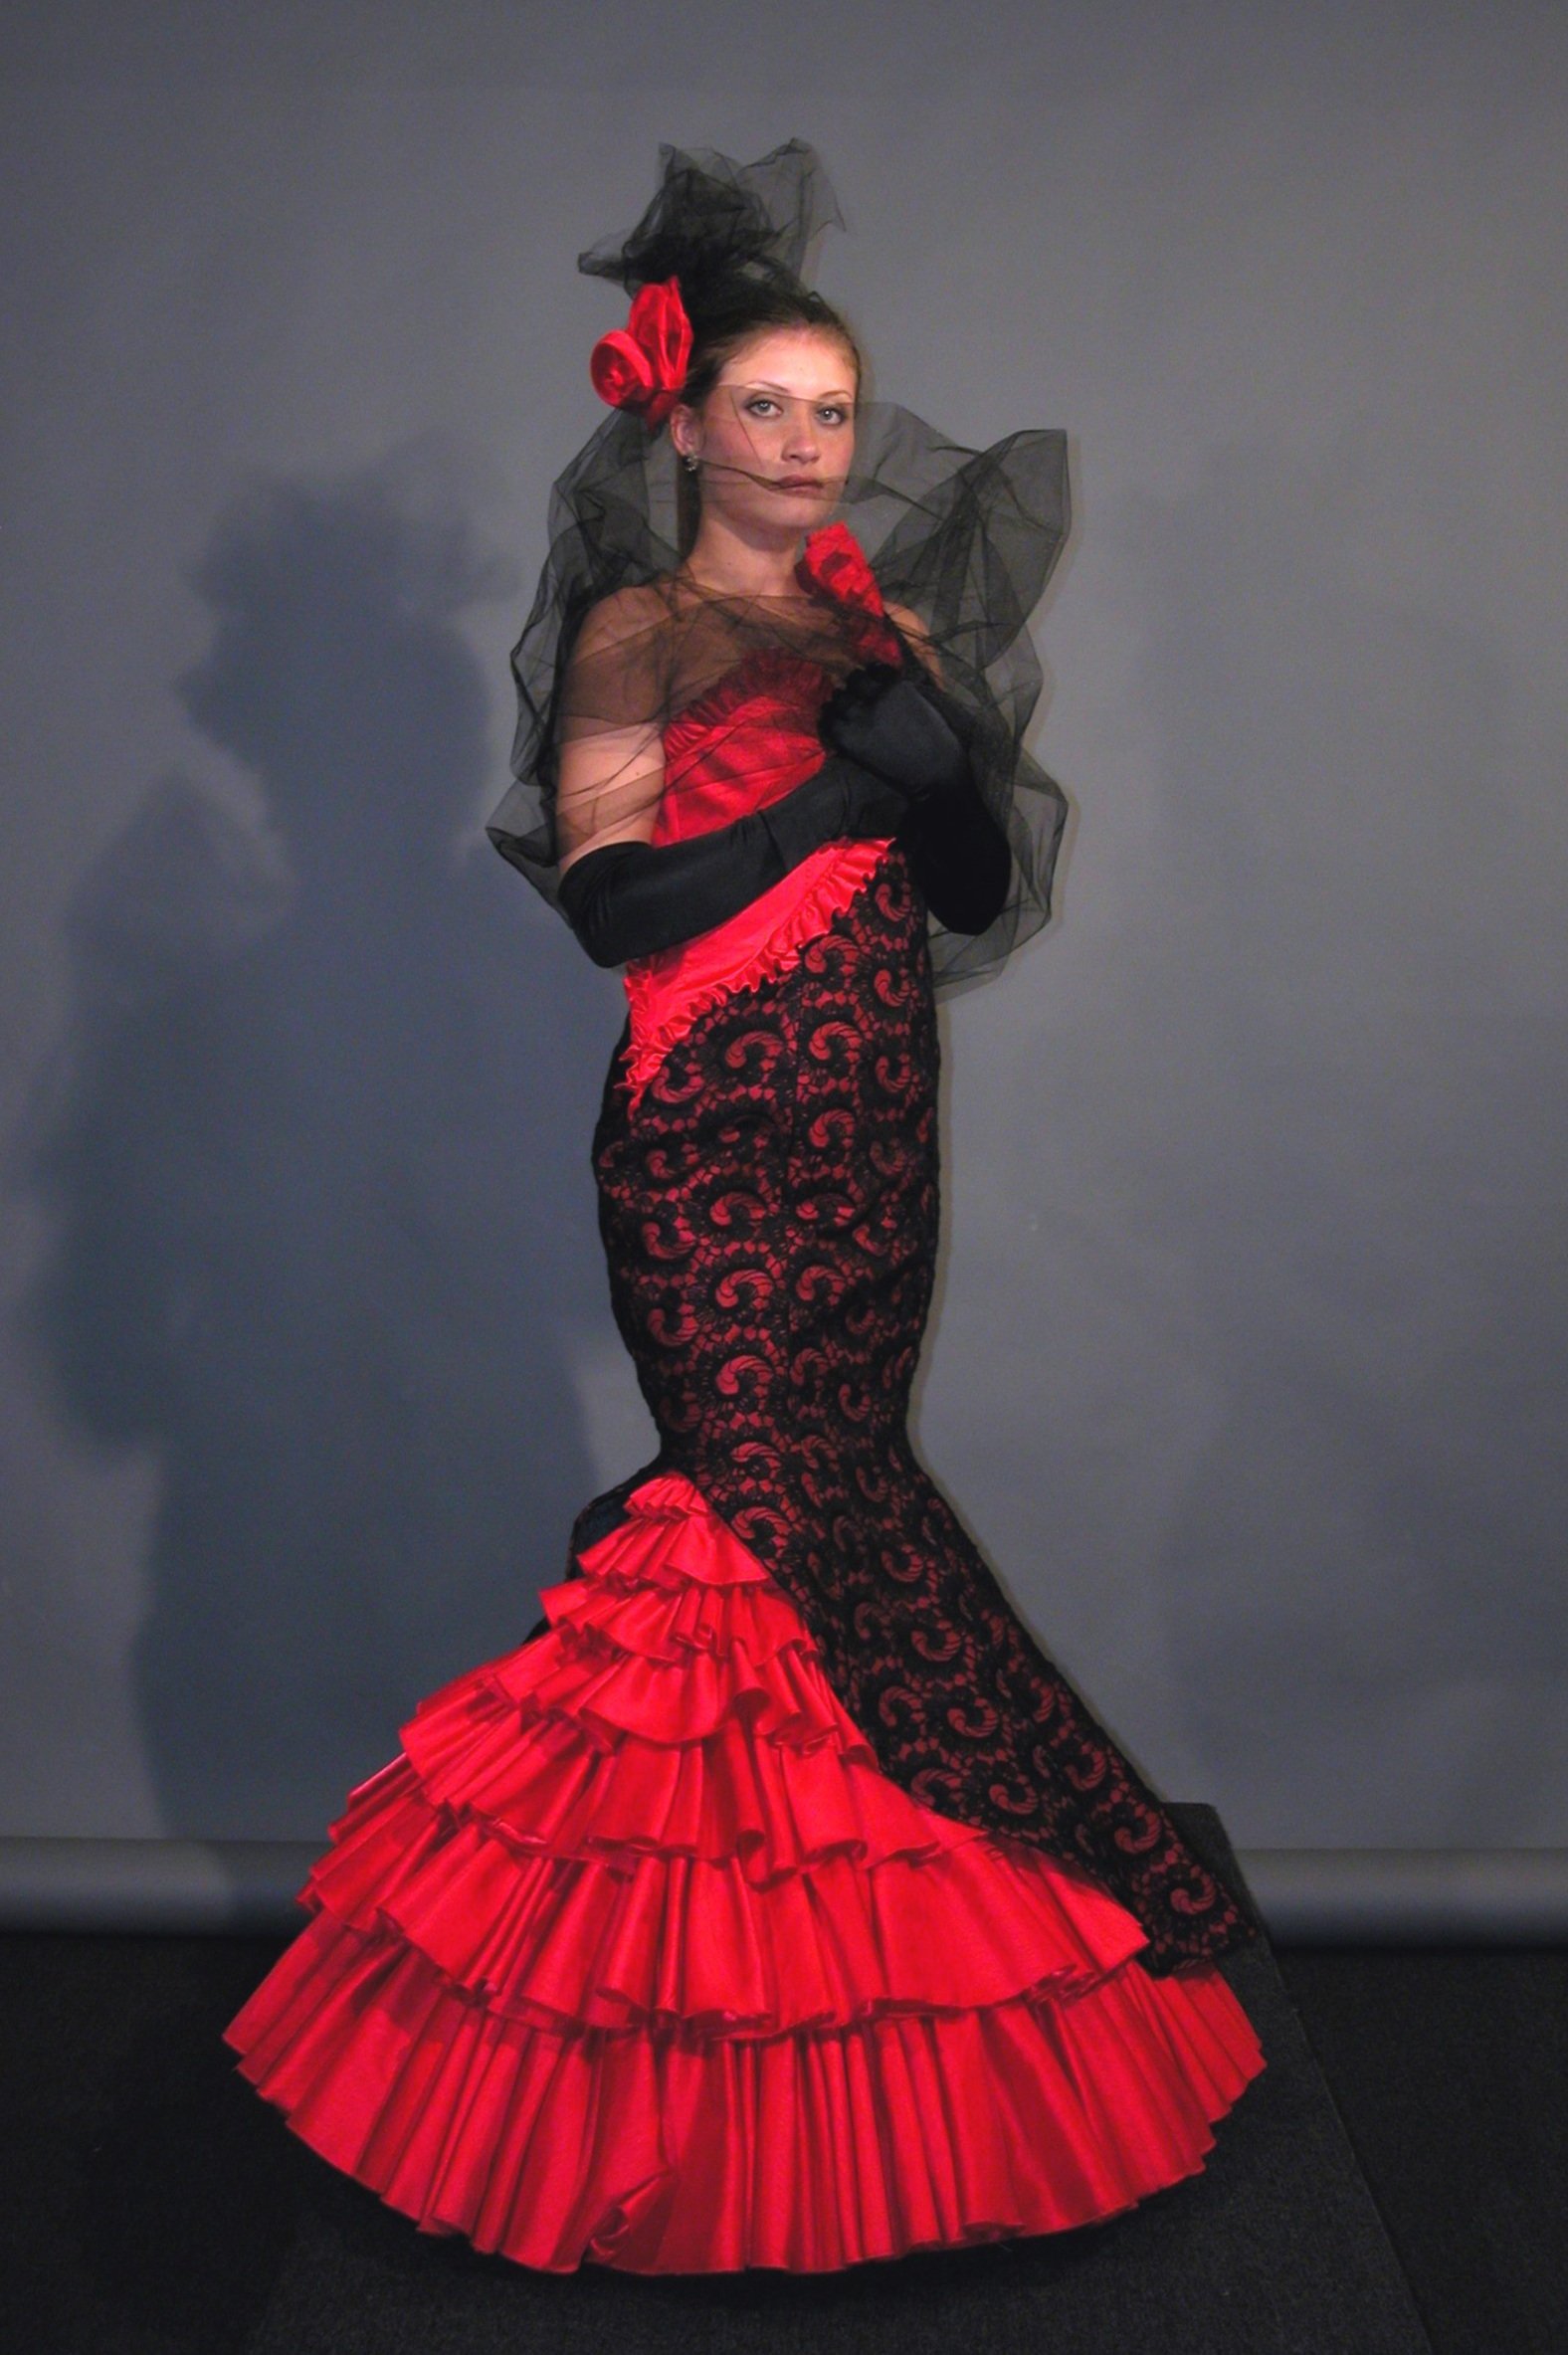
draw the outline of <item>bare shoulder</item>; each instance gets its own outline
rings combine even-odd
[[[939,681],[941,677],[940,662],[925,625],[913,610],[899,603],[888,601],[884,609],[918,659],[933,678]]]
[[[574,650],[580,658],[601,655],[625,647],[665,624],[669,617],[667,602],[657,583],[626,586],[597,601],[584,616]]]

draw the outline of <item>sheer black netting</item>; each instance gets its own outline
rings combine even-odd
[[[793,139],[753,165],[741,166],[715,151],[685,152],[667,144],[660,148],[661,186],[634,231],[608,239],[579,256],[580,271],[610,280],[634,294],[643,285],[680,277],[685,305],[693,318],[709,316],[724,302],[737,276],[804,283],[812,248],[823,230],[845,224],[820,159],[806,142]]]
[[[740,598],[699,588],[680,571],[686,550],[679,463],[668,433],[624,409],[609,414],[552,488],[548,551],[534,601],[511,657],[519,703],[510,788],[487,825],[490,840],[554,905],[564,849],[645,817],[649,800],[681,786],[663,772],[662,731],[729,674],[768,658],[816,663],[838,681],[866,658],[855,615],[820,597]],[[943,687],[968,716],[973,777],[1012,848],[1012,878],[1003,911],[978,935],[931,926],[932,967],[938,987],[990,971],[1047,920],[1067,806],[1063,792],[1023,745],[1043,682],[1027,626],[1066,540],[1070,517],[1066,438],[1060,430],[1021,431],[981,452],[962,446],[897,404],[865,401],[857,407],[853,467],[831,520],[847,524],[870,562],[884,601],[914,616]],[[721,320],[739,283],[802,283],[810,249],[823,228],[843,224],[826,175],[810,146],[794,140],[754,165],[664,147],[659,192],[634,231],[584,253],[579,268],[635,291],[674,276],[698,332]],[[557,795],[560,748],[576,734],[613,730],[612,757],[595,762],[597,807],[573,813],[566,845]]]

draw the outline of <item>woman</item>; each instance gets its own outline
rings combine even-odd
[[[419,1705],[398,1757],[354,1791],[300,1896],[313,1918],[227,2030],[246,2073],[314,2148],[420,2222],[540,2268],[812,2269],[1104,2219],[1195,2170],[1263,2056],[1216,1962],[1253,1927],[1031,1638],[911,1452],[905,1425],[937,1238],[935,984],[992,966],[1045,918],[1064,802],[1020,744],[1038,682],[1023,626],[1066,531],[1062,437],[1026,434],[981,455],[954,451],[901,411],[868,411],[854,338],[799,273],[832,202],[812,153],[796,142],[751,167],[666,150],[660,194],[630,239],[582,258],[636,293],[630,320],[595,349],[593,380],[616,411],[557,487],[550,563],[513,660],[522,700],[514,785],[490,831],[603,964],[624,964],[630,1016],[610,1066],[593,1151],[615,1312],[662,1439],[656,1462],[584,1511],[539,1631]],[[875,573],[836,507],[882,527]]]

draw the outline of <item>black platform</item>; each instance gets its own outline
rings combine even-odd
[[[839,2348],[871,2355],[1431,2355],[1428,2339],[1362,2174],[1271,1954],[1262,1944],[1228,1966],[1228,1975],[1256,2025],[1270,2065],[1221,2125],[1205,2171],[1107,2224],[1067,2235],[860,2266],[839,2274],[637,2277],[595,2267],[548,2277],[473,2252],[465,2242],[423,2236],[367,2193],[309,2157],[309,2189],[263,2314],[242,2342],[247,2355],[830,2355]],[[1236,1864],[1214,1810],[1186,1806],[1175,1810],[1194,1845],[1233,1875]],[[257,2135],[288,2131],[257,2102]]]

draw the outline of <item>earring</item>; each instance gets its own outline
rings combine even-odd
[[[698,463],[697,458],[688,452],[683,455],[683,462],[687,472],[693,474],[697,473]]]

